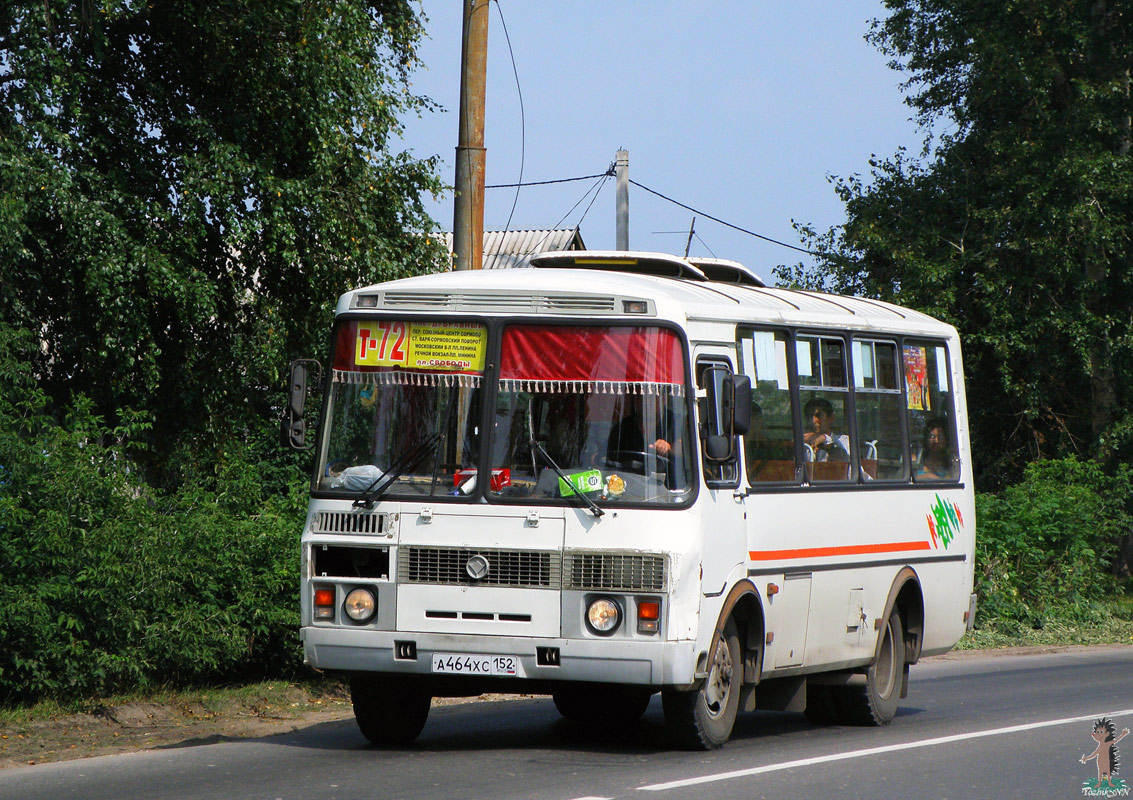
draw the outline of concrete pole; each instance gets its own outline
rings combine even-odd
[[[619,149],[616,154],[615,168],[616,178],[616,250],[629,251],[629,154],[627,150]]]
[[[456,149],[454,217],[453,228],[454,270],[482,268],[485,170],[484,121],[489,0],[461,0],[464,4],[458,144]]]

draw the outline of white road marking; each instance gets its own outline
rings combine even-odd
[[[989,730],[973,732],[829,755],[763,766],[706,776],[637,787],[639,791],[662,791],[727,780],[754,775],[897,751],[934,746],[984,737],[1025,731],[1097,719],[1101,717],[1117,718],[1133,714],[1133,708],[1124,710],[1091,714],[1083,716],[1038,722]]]

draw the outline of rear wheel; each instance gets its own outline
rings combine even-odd
[[[866,671],[866,682],[864,686],[830,687],[834,691],[841,718],[849,724],[872,726],[888,724],[895,716],[899,702],[905,666],[905,648],[902,622],[895,609],[891,614],[884,630],[876,658]]]
[[[415,740],[424,727],[431,706],[431,697],[421,690],[396,678],[382,678],[371,676],[354,676],[351,680],[351,697],[357,724],[363,735],[373,744],[383,746],[396,746],[408,744]]]
[[[686,748],[709,750],[722,746],[729,738],[737,716],[743,671],[739,638],[735,622],[729,619],[710,656],[708,677],[699,689],[692,691],[679,691],[671,688],[663,690],[662,695],[666,724],[675,739]]]

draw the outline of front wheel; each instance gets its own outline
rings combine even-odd
[[[372,676],[353,676],[350,683],[351,697],[356,721],[361,732],[371,743],[381,746],[399,746],[408,744],[415,740],[425,725],[431,705],[431,698],[428,694],[398,678],[383,678]]]
[[[691,749],[709,750],[722,746],[729,738],[737,717],[743,672],[740,644],[736,624],[729,618],[710,655],[710,669],[707,678],[699,689],[692,691],[679,691],[671,688],[663,689],[662,698],[666,724],[675,739],[682,745]]]
[[[888,724],[896,714],[901,692],[905,666],[905,649],[902,621],[895,609],[891,614],[884,630],[876,658],[866,671],[866,682],[864,686],[834,687],[842,719],[851,724],[873,726]]]

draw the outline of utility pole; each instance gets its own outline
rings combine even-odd
[[[615,168],[616,180],[616,249],[622,251],[629,251],[629,154],[627,150],[619,149],[616,154]]]
[[[456,149],[454,213],[453,232],[454,270],[482,268],[485,170],[484,121],[489,0],[462,0],[464,6],[462,47],[458,145]]]

